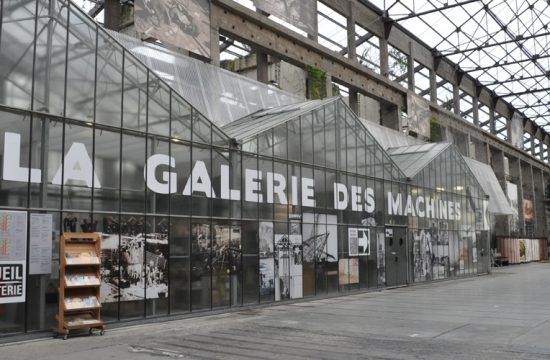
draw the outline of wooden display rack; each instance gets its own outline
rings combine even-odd
[[[90,335],[96,328],[103,336],[105,327],[100,315],[100,281],[101,247],[101,235],[93,233],[64,233],[60,239],[60,276],[59,299],[59,311],[57,315],[58,328],[54,329],[54,338],[63,334],[63,339],[67,339],[69,332],[74,330],[89,329]]]

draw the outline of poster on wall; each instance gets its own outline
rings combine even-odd
[[[48,274],[52,273],[52,229],[53,221],[52,214],[30,214],[30,237],[29,262],[29,275]]]
[[[317,21],[317,15],[316,0],[253,0],[253,3],[256,8],[269,14],[271,14],[285,21],[303,31],[309,34],[314,34]]]
[[[411,92],[408,92],[407,97],[407,108],[408,130],[414,132],[427,138],[430,138],[431,133],[430,122],[430,118],[431,116],[429,104],[425,99]]]
[[[349,256],[366,256],[370,255],[370,230],[367,228],[348,228],[348,236]]]
[[[461,228],[460,235],[462,243],[460,258],[462,263],[467,264],[471,261],[473,263],[477,263],[477,252],[476,235],[475,228],[469,225],[462,225]]]
[[[355,284],[359,283],[359,258],[348,258],[344,259],[339,259],[339,284],[340,286],[344,285]]]
[[[513,212],[513,214],[510,218],[510,229],[511,233],[517,233],[519,230],[519,210],[518,193],[518,189],[516,184],[507,181],[507,194],[509,202]]]
[[[524,218],[525,222],[530,222],[534,221],[534,210],[533,201],[530,199],[525,199],[524,197],[523,202],[523,208]]]
[[[260,288],[260,295],[265,296],[269,298],[273,296],[275,291],[275,274],[274,265],[275,261],[274,259],[273,226],[273,222],[260,222],[259,225],[258,237],[259,241],[259,254],[260,262],[259,266]]]
[[[27,213],[14,211],[0,211],[0,304],[15,303],[25,302],[26,274],[26,253],[27,231]]]
[[[210,57],[210,5],[208,0],[135,0],[134,4],[135,14],[135,22],[136,30],[146,35],[157,39],[163,42],[177,47],[182,48],[205,57]]]
[[[448,223],[444,221],[435,221],[431,224],[429,232],[431,237],[432,265],[432,278],[445,278],[449,277],[450,269],[449,240],[449,234]]]
[[[413,270],[414,281],[419,282],[428,280],[432,280],[432,256],[433,252],[431,239],[432,235],[430,231],[422,229],[422,230],[412,230],[413,260],[414,267]]]
[[[385,263],[385,240],[384,233],[377,233],[377,264],[378,286],[384,286],[386,282]],[[392,229],[386,229],[386,235],[388,230]]]
[[[168,226],[161,223],[157,224],[157,232],[151,233],[145,233],[142,218],[132,218],[126,223],[121,225],[121,234],[102,234],[101,303],[133,301],[142,300],[146,295],[148,299],[166,298],[168,294]]]
[[[304,234],[303,247],[303,258],[305,262],[329,262],[333,263],[338,261],[337,244],[337,217],[334,215],[317,214],[309,213],[303,213],[303,223],[315,224],[314,229],[314,233],[310,234]]]
[[[293,299],[303,297],[303,278],[303,272],[302,265],[303,253],[302,234],[275,234],[274,239],[274,262],[275,284],[275,300],[278,301],[285,299]]]
[[[519,258],[520,262],[525,262],[527,261],[526,250],[526,240],[524,239],[520,239],[519,242]]]

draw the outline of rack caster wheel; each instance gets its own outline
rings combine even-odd
[[[93,329],[90,328],[89,331],[89,335],[92,335],[93,333]]]
[[[100,334],[102,337],[105,333],[105,330],[103,329],[100,330]]]
[[[63,336],[63,340],[67,340],[68,338],[68,334],[64,334]]]

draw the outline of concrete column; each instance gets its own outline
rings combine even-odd
[[[522,174],[523,190],[523,197],[533,201],[533,219],[530,223],[533,229],[533,234],[536,234],[536,207],[535,205],[536,201],[536,197],[534,183],[532,167],[530,164],[524,162],[520,162],[521,166],[520,166]],[[530,235],[527,229],[528,221],[524,218],[525,226],[525,235]]]
[[[492,159],[492,155],[490,149],[491,149],[488,143],[483,144],[483,145],[485,149],[486,158],[487,160],[487,164],[491,164]]]
[[[268,57],[266,53],[261,51],[257,51],[256,53],[257,71],[257,80],[261,82],[266,83],[268,82]]]
[[[415,92],[415,73],[414,58],[413,43],[409,41],[409,53],[407,57],[408,77],[408,89],[413,92]]]
[[[470,138],[469,134],[465,134],[456,130],[453,133],[453,143],[458,149],[460,153],[464,156],[469,156],[469,146]]]
[[[383,38],[380,38],[380,67],[381,75],[385,77],[389,77],[389,54],[388,43],[387,39]]]
[[[354,90],[350,89],[349,94],[349,105],[352,110],[358,115],[359,115],[359,101],[358,92]]]
[[[389,103],[380,102],[380,117],[382,125],[392,129],[400,131],[402,130],[401,121],[401,115],[398,106],[393,104]]]
[[[104,22],[105,28],[116,31],[119,31],[120,29],[122,10],[121,5],[119,0],[105,0],[104,5]]]
[[[445,126],[444,129],[443,135],[444,137],[444,141],[455,144],[452,128],[449,126]]]
[[[357,60],[356,51],[355,28],[355,23],[354,6],[352,1],[348,1],[350,12],[350,17],[347,18],[347,34],[348,54],[348,58],[356,62]]]
[[[490,133],[492,134],[496,134],[495,121],[495,108],[493,104],[491,104],[489,111],[489,123]]]
[[[476,160],[482,162],[486,164],[490,164],[489,158],[490,160],[490,158],[487,152],[487,144],[484,143],[476,140],[473,143],[475,151],[474,150],[475,158]]]
[[[479,126],[479,101],[478,97],[473,97],[472,100],[473,102],[472,113],[474,124],[474,125]]]
[[[437,103],[437,78],[436,71],[432,69],[431,68],[429,73],[430,89],[430,101],[434,103]]]
[[[506,194],[506,179],[504,165],[504,154],[501,150],[490,148],[491,158],[491,166],[499,182],[502,189]],[[496,219],[495,230],[494,232],[496,236],[510,236],[510,229],[509,224],[506,217],[497,216]]]
[[[536,168],[532,168],[533,174],[534,183],[535,205],[535,220],[536,236],[546,238],[548,234],[547,219],[545,207],[545,189],[546,185],[544,181],[543,173],[540,169]]]
[[[517,209],[519,217],[518,223],[519,233],[518,235],[521,236],[525,234],[525,223],[523,211],[523,200],[524,196],[523,183],[522,172],[519,159],[510,157],[509,159],[510,175],[515,180],[518,190],[518,195],[517,193],[518,201],[518,207]]]
[[[468,132],[466,135],[465,133],[466,141],[466,150],[465,155],[468,157],[475,158],[475,144],[473,144],[471,136]]]
[[[512,143],[512,119],[508,119],[507,117],[506,122],[506,126],[507,140],[505,140],[509,143]]]
[[[220,66],[220,58],[219,35],[219,29],[217,26],[211,25],[210,34],[210,62],[211,64],[216,66]],[[210,24],[213,24],[212,20]]]
[[[460,116],[460,98],[459,85],[456,83],[454,83],[453,86],[453,109],[454,113]]]
[[[326,80],[326,95],[327,97],[331,97],[334,96],[333,90],[332,77],[329,73],[326,73],[325,82]]]
[[[533,134],[531,134],[530,143],[531,141],[531,147],[530,152],[531,150],[531,155],[534,157],[536,153],[535,148],[536,147],[535,142],[535,135]]]
[[[318,22],[316,21],[314,21],[314,26],[313,33],[309,34],[308,33],[308,38],[316,42],[318,42]],[[315,2],[315,12],[314,14],[316,20],[317,18],[317,2]]]
[[[544,142],[542,141],[540,141],[539,144],[540,149],[539,154],[539,159],[544,162]]]

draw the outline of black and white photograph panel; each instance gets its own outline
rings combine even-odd
[[[183,48],[205,57],[210,57],[210,5],[208,0],[137,0],[134,2],[135,12],[135,21],[136,29],[147,36],[155,38],[171,45]]]
[[[303,251],[302,239],[301,235],[275,234],[275,250],[274,254],[275,268],[275,301],[287,299],[299,298],[303,297],[303,281],[302,277],[303,273],[302,259]]]
[[[308,223],[315,224],[315,227],[310,227],[314,232],[305,233],[303,241],[304,262],[311,262],[315,259],[315,262],[338,262],[337,243],[337,217],[334,215],[317,214],[309,213],[303,213],[303,222]]]
[[[422,229],[420,230],[415,230],[411,231],[413,250],[413,262],[414,266],[413,275],[415,283],[428,280],[432,280],[432,255],[433,253],[432,248],[431,233],[426,230]]]

